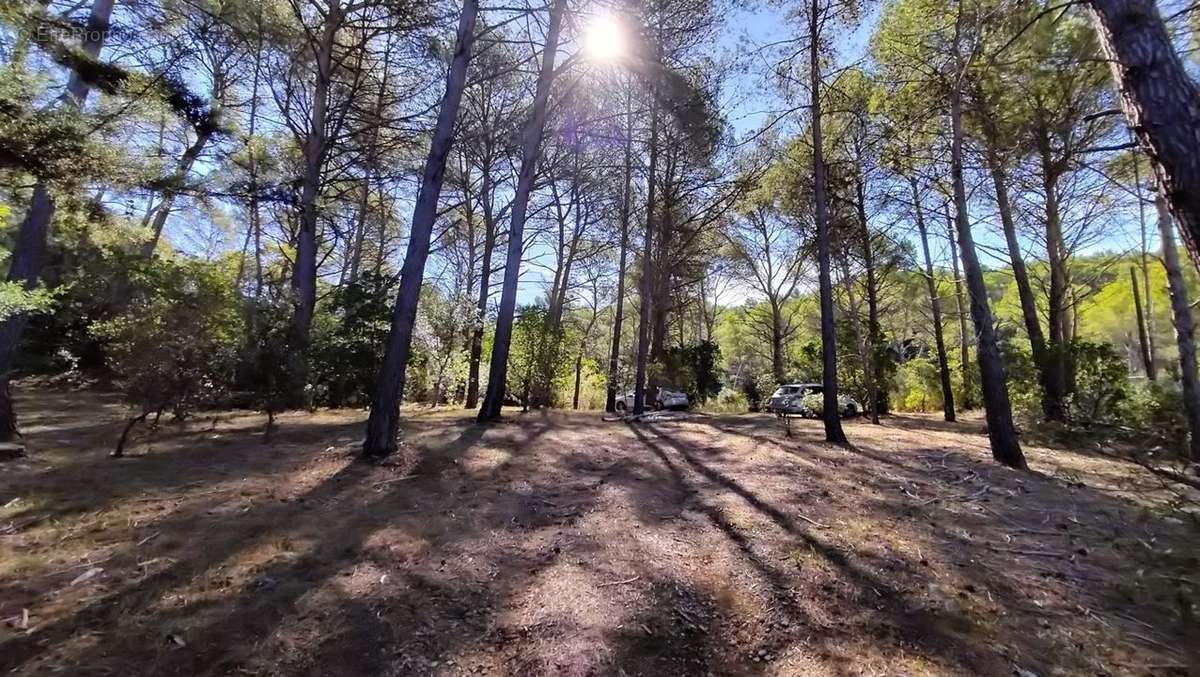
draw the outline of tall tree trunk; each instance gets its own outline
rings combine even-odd
[[[868,344],[864,356],[864,369],[869,369],[871,373],[866,382],[870,404],[871,421],[875,424],[879,424],[879,413],[887,413],[888,396],[887,389],[879,387],[883,380],[883,366],[879,356],[879,350],[882,343],[882,333],[879,315],[879,285],[875,265],[873,244],[865,207],[865,188],[861,178],[856,182],[857,208],[861,228],[862,246],[866,280],[866,298],[868,314],[866,339]]]
[[[662,361],[665,357],[668,343],[668,318],[674,307],[672,283],[673,270],[670,260],[674,233],[673,214],[676,201],[676,174],[678,149],[669,136],[664,139],[662,164],[664,165],[659,184],[661,208],[658,213],[659,221],[656,225],[655,257],[650,290],[651,304],[650,334],[651,334],[649,357],[650,362]]]
[[[1150,381],[1155,381],[1157,377],[1156,365],[1157,361],[1157,353],[1155,343],[1155,324],[1153,310],[1153,296],[1150,283],[1148,241],[1145,213],[1145,202],[1142,197],[1142,187],[1138,157],[1135,152],[1133,162],[1135,185],[1135,192],[1138,203],[1139,230],[1141,250],[1140,255],[1140,263],[1143,286],[1145,294],[1144,304],[1146,329],[1145,334],[1145,349],[1149,356],[1149,360],[1145,362],[1147,376]],[[1158,198],[1156,195],[1156,208]]]
[[[594,295],[593,299],[595,302],[592,306],[591,316],[588,323],[585,328],[579,344],[575,362],[574,373],[574,388],[572,402],[572,408],[578,411],[580,402],[582,363],[583,357],[590,339],[591,333],[598,319],[599,314],[598,307],[599,307],[598,300]]]
[[[1193,264],[1200,269],[1200,93],[1176,51],[1154,0],[1087,0],[1094,17],[1100,42],[1110,65],[1129,125],[1136,133],[1141,147],[1153,167],[1156,180],[1182,233]]]
[[[818,0],[812,0],[809,9],[809,73],[811,100],[811,119],[814,179],[814,206],[819,267],[819,291],[821,315],[823,406],[823,418],[826,441],[837,444],[845,444],[847,440],[841,424],[838,392],[836,338],[831,270],[831,248],[827,199],[826,170],[823,154],[822,118],[820,96],[821,83],[819,45],[820,41],[820,5]]]
[[[261,296],[262,284],[261,234],[259,209],[257,153],[254,144],[257,128],[259,112],[259,91],[261,76],[262,48],[262,8],[259,4],[256,28],[257,44],[255,54],[248,115],[248,129],[245,148],[247,152],[247,170],[249,181],[247,206],[249,222],[243,248],[243,256],[239,262],[235,288],[241,288],[245,278],[246,254],[252,243],[254,248],[255,282],[253,298],[257,300]],[[256,315],[251,315],[252,327],[256,322]]]
[[[863,366],[863,385],[868,394],[868,398],[871,403],[876,402],[874,377],[867,339],[862,329],[860,308],[848,262],[849,254],[841,256],[842,278],[847,301],[848,316],[854,340],[858,348],[860,361]],[[872,416],[872,421],[877,424],[879,420],[874,405],[868,403]]]
[[[494,186],[492,180],[492,156],[489,150],[481,172],[481,187],[480,197],[485,229],[478,296],[476,302],[476,312],[475,325],[472,332],[469,358],[467,391],[464,408],[473,409],[478,406],[479,388],[479,376],[487,308],[492,270],[492,262],[497,238],[496,225],[496,216],[493,209]]]
[[[950,368],[944,339],[940,299],[930,253],[928,233],[916,178],[910,176],[909,181],[911,189],[924,260],[926,284],[931,306],[935,344],[937,355],[943,400],[944,419],[952,423],[956,418]]]
[[[1175,242],[1173,224],[1165,199],[1158,193],[1155,200],[1158,213],[1158,222],[1163,252],[1162,259],[1167,276],[1177,340],[1184,404],[1189,426],[1189,449],[1191,461],[1200,463],[1200,386],[1198,382],[1195,337],[1195,325]]]
[[[529,201],[541,152],[542,139],[550,92],[555,74],[554,67],[563,17],[566,7],[566,0],[556,0],[551,9],[549,26],[530,116],[523,134],[522,160],[512,207],[512,215],[506,259],[504,279],[491,358],[487,389],[478,417],[479,422],[499,419],[506,388],[508,361],[516,303],[517,287],[523,250],[523,233]]]
[[[26,290],[32,290],[37,286],[43,263],[49,231],[56,207],[47,182],[39,179],[34,187],[29,207],[19,227],[14,248],[10,259],[7,281],[19,284]],[[0,441],[11,441],[19,434],[10,392],[9,379],[18,346],[29,318],[28,313],[16,313],[0,322]],[[94,0],[83,36],[81,50],[94,60],[99,55],[108,32],[115,0]],[[81,109],[84,105],[91,88],[78,73],[71,72],[62,104]]]
[[[572,410],[579,410],[581,382],[582,360],[582,351],[576,357],[574,368],[574,385],[572,403]]]
[[[364,244],[367,218],[369,211],[370,185],[371,181],[369,175],[363,178],[356,214],[352,238],[349,244],[348,258],[344,284],[354,284],[359,277]]]
[[[971,334],[968,325],[968,305],[963,293],[963,281],[959,263],[959,248],[958,238],[955,233],[956,224],[947,206],[946,216],[949,227],[948,236],[951,255],[952,271],[954,282],[960,344],[960,366],[963,388],[961,405],[963,410],[970,410],[975,408],[973,397],[973,381],[969,351]]]
[[[1141,293],[1138,281],[1137,272],[1134,266],[1130,266],[1129,271],[1135,308],[1136,322],[1140,352],[1142,363],[1148,377],[1152,370],[1153,359],[1150,352],[1147,339],[1147,331]]]
[[[470,343],[467,390],[465,400],[465,408],[472,409],[478,406],[479,386],[479,372],[482,355],[482,350],[488,298],[490,291],[491,261],[495,244],[493,235],[490,231],[485,235],[484,250],[482,256],[479,290],[476,302],[476,308],[475,325],[472,329]]]
[[[786,381],[785,366],[784,325],[780,300],[773,295],[768,299],[771,309],[771,342],[772,374],[776,383],[781,384]]]
[[[1050,366],[1047,362],[1047,349],[1039,318],[1037,306],[1019,244],[1009,196],[1007,175],[994,150],[988,149],[987,160],[992,179],[1010,260],[1021,306],[1024,325],[1030,342],[1032,359],[1037,369],[1042,389],[1042,410],[1047,420],[1066,421],[1065,396],[1056,379],[1052,377]]]
[[[304,169],[301,187],[299,225],[297,235],[295,260],[291,281],[293,312],[289,329],[288,362],[288,396],[294,406],[303,401],[303,392],[308,380],[308,350],[316,301],[317,255],[317,239],[322,168],[328,151],[328,141],[326,128],[336,35],[342,23],[343,11],[341,0],[333,0],[325,16],[320,42],[317,46],[316,65],[317,72],[308,129],[303,151]]]
[[[639,318],[637,338],[637,352],[635,370],[633,415],[639,415],[644,412],[646,403],[645,395],[647,366],[650,351],[652,310],[652,289],[654,270],[653,252],[655,203],[657,186],[657,168],[659,153],[659,108],[657,100],[657,88],[652,85],[650,94],[651,108],[649,162],[647,177],[647,196],[646,219],[641,266],[641,278],[639,282]]]
[[[1067,286],[1066,263],[1057,190],[1058,174],[1047,137],[1040,141],[1041,175],[1045,209],[1045,232],[1049,278],[1047,317],[1049,343],[1046,358],[1048,377],[1055,392],[1062,393],[1064,397],[1070,394],[1068,373],[1069,369],[1070,349],[1066,337],[1068,317],[1067,310]]]
[[[408,248],[401,272],[400,286],[394,308],[384,361],[375,388],[363,448],[363,456],[367,458],[382,457],[396,451],[400,398],[403,390],[419,296],[433,228],[437,217],[437,208],[445,176],[446,163],[454,138],[454,130],[466,82],[467,70],[476,36],[474,31],[478,10],[478,0],[464,0],[456,36],[456,47],[448,72],[445,92],[441,104],[414,211]]]
[[[611,413],[615,412],[616,406],[620,352],[624,314],[624,301],[625,281],[629,243],[630,210],[631,206],[633,114],[632,105],[632,81],[627,86],[622,200],[620,217],[621,227],[618,275],[616,284],[613,329],[609,360],[606,394],[605,411]]]
[[[1021,469],[1027,468],[1013,421],[1005,374],[999,350],[982,270],[977,258],[967,211],[967,201],[963,175],[963,135],[961,115],[961,82],[956,81],[951,88],[950,97],[951,132],[951,176],[956,214],[956,224],[963,265],[978,342],[977,352],[988,431],[993,458],[1002,464]],[[956,29],[954,54],[959,54],[958,47],[959,36]],[[956,75],[960,78],[963,71],[960,63]]]
[[[168,184],[163,190],[161,199],[151,224],[151,236],[142,246],[140,255],[144,258],[152,257],[161,238],[162,233],[178,193],[179,187],[186,179],[196,161],[211,139],[215,129],[210,127],[211,123],[205,122],[197,131],[196,139],[184,152],[168,180]]]

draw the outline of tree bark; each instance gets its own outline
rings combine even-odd
[[[1185,410],[1189,426],[1189,454],[1192,462],[1200,462],[1200,382],[1198,382],[1195,337],[1195,325],[1175,242],[1173,224],[1165,199],[1158,193],[1155,201],[1158,214],[1158,221],[1163,253],[1162,259],[1169,287],[1180,362],[1181,380]]]
[[[1009,196],[1007,175],[994,150],[989,150],[987,160],[992,179],[1010,260],[1021,306],[1023,320],[1030,343],[1032,359],[1038,372],[1042,390],[1042,409],[1047,421],[1066,421],[1064,395],[1057,380],[1053,378],[1047,360],[1047,349],[1039,318],[1037,306],[1019,244]]]
[[[949,228],[948,233],[955,290],[955,296],[959,328],[960,348],[960,368],[962,376],[963,389],[961,406],[963,410],[970,410],[975,408],[973,397],[973,382],[970,364],[969,348],[971,335],[968,328],[968,306],[963,291],[963,282],[959,264],[958,239],[955,233],[955,220],[947,208],[946,216]]]
[[[872,423],[879,424],[879,414],[887,412],[888,393],[886,388],[879,388],[882,381],[882,366],[878,351],[882,341],[882,334],[879,313],[879,289],[874,257],[871,234],[865,208],[865,189],[861,178],[856,182],[857,210],[861,228],[862,245],[866,282],[866,298],[868,314],[866,340],[868,344],[864,353],[864,370],[870,369],[870,377],[865,380],[870,401],[869,408]]]
[[[863,385],[868,394],[868,400],[873,403],[876,389],[867,339],[862,329],[859,303],[854,288],[854,282],[851,278],[847,254],[841,257],[842,279],[846,297],[849,320],[854,340],[858,348],[860,360],[863,366]],[[873,423],[878,423],[878,416],[874,409],[873,404],[867,404],[870,408]]]
[[[1152,369],[1153,359],[1150,352],[1147,339],[1147,330],[1143,308],[1142,298],[1137,276],[1137,272],[1134,266],[1130,266],[1129,270],[1135,309],[1137,331],[1141,358],[1148,377]]]
[[[952,83],[950,96],[951,138],[951,177],[956,214],[955,222],[977,338],[977,352],[989,439],[994,459],[1007,466],[1022,469],[1027,467],[1014,426],[1004,370],[999,350],[982,270],[977,258],[967,211],[967,201],[963,173],[963,139],[961,101],[961,81]],[[956,28],[955,43],[955,56],[960,60],[958,48],[959,36]],[[961,64],[956,75],[961,77]]]
[[[304,170],[301,187],[299,225],[297,234],[295,259],[291,281],[293,312],[289,329],[289,342],[287,355],[288,383],[288,396],[294,406],[303,400],[303,391],[308,379],[308,350],[316,301],[317,255],[317,238],[322,169],[329,149],[326,126],[337,32],[342,23],[343,11],[341,0],[333,0],[324,17],[321,38],[316,51],[316,77],[308,128],[303,151]]]
[[[639,287],[639,317],[635,374],[633,416],[644,413],[646,401],[645,395],[647,366],[651,346],[652,298],[652,285],[654,273],[653,253],[655,202],[656,198],[659,130],[659,108],[657,100],[657,88],[652,86],[650,94],[651,104],[649,163],[647,177],[647,194],[646,221],[641,266],[641,276]]]
[[[549,97],[555,74],[554,67],[563,17],[566,7],[566,0],[555,0],[550,13],[550,21],[530,117],[524,130],[522,160],[513,202],[504,278],[486,392],[478,417],[480,422],[499,419],[506,388],[508,362],[516,304],[516,298],[523,247],[523,232],[531,193],[540,156]]]
[[[819,266],[819,291],[821,315],[823,406],[823,418],[826,441],[837,444],[846,444],[847,440],[841,424],[838,394],[836,337],[831,270],[831,249],[827,200],[826,169],[823,156],[823,138],[821,125],[819,37],[820,7],[818,0],[812,0],[809,9],[809,73],[811,100],[811,119],[814,179],[814,203]]]
[[[916,179],[910,176],[909,181],[911,189],[924,260],[926,284],[931,306],[935,344],[937,355],[943,402],[944,419],[948,422],[954,422],[956,418],[950,368],[943,333],[941,306],[930,253],[927,228]]]
[[[1057,189],[1058,170],[1052,156],[1049,139],[1043,136],[1038,145],[1041,158],[1041,175],[1045,209],[1045,231],[1049,285],[1047,305],[1048,347],[1045,357],[1047,369],[1047,378],[1053,392],[1064,397],[1070,394],[1068,377],[1070,353],[1067,337],[1067,283],[1066,264]],[[1059,407],[1063,403],[1060,397]]]
[[[1142,186],[1137,153],[1133,154],[1134,184],[1135,192],[1138,203],[1138,211],[1140,242],[1141,247],[1140,258],[1140,263],[1143,286],[1145,293],[1144,303],[1146,326],[1145,336],[1146,350],[1149,355],[1149,360],[1145,362],[1147,376],[1150,381],[1155,381],[1157,377],[1156,365],[1157,361],[1157,353],[1155,343],[1155,326],[1153,308],[1153,296],[1150,283],[1148,242],[1145,212],[1145,202],[1142,197]],[[1156,192],[1156,209],[1158,196]]]
[[[455,51],[448,72],[445,92],[441,104],[414,211],[409,243],[402,269],[400,286],[394,308],[384,361],[375,387],[363,449],[364,458],[380,458],[396,450],[400,400],[403,390],[419,296],[433,228],[437,217],[437,208],[445,176],[446,163],[454,138],[454,130],[466,82],[467,70],[476,36],[474,31],[478,10],[478,0],[464,0],[457,31]]]
[[[32,290],[37,286],[44,259],[49,231],[56,207],[48,184],[39,178],[34,187],[29,207],[18,229],[15,245],[10,259],[7,281],[20,284],[25,290]],[[20,341],[29,318],[28,313],[16,313],[0,322],[0,390],[7,394],[10,390],[9,378]],[[81,47],[82,51],[93,59],[98,57],[108,33],[115,0],[93,0]],[[71,72],[62,103],[82,109],[90,92],[90,85],[77,73]],[[8,442],[19,435],[15,411],[9,396],[0,407],[0,441]]]
[[[489,142],[481,168],[480,199],[485,231],[480,274],[479,291],[476,302],[476,323],[472,332],[469,358],[467,391],[464,408],[473,409],[478,406],[479,390],[479,375],[488,301],[491,286],[492,264],[497,236],[497,220],[493,205],[495,187],[492,178],[494,156],[489,135]]]
[[[141,254],[143,258],[151,258],[156,249],[178,193],[179,187],[186,179],[196,161],[212,137],[214,130],[208,127],[209,122],[198,129],[196,139],[184,152],[168,180],[169,184],[163,190],[161,199],[151,224],[151,237],[142,245]]]
[[[1200,92],[1177,54],[1155,2],[1151,0],[1089,0],[1101,46],[1108,60],[1127,119],[1154,171],[1156,182],[1168,203],[1172,215],[1179,226],[1193,264],[1200,270]]]
[[[612,340],[609,359],[605,411],[611,413],[616,412],[616,406],[620,352],[624,314],[624,296],[629,238],[632,172],[632,136],[633,130],[632,83],[628,83],[626,100],[626,119],[624,147],[623,187],[620,219],[621,226],[618,274],[615,292],[615,302]]]
[[[773,293],[768,299],[771,309],[771,343],[772,375],[776,382],[780,384],[784,383],[786,378],[785,369],[784,325],[782,313],[781,301]]]

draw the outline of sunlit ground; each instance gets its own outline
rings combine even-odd
[[[262,416],[243,412],[199,419],[138,438],[126,460],[106,459],[123,412],[115,402],[93,394],[24,393],[20,402],[30,434],[32,458],[4,464],[0,501],[0,669],[17,675],[227,675],[791,675],[858,674],[1009,675],[1184,674],[1198,647],[1184,602],[1196,591],[1195,530],[1166,515],[1159,484],[1132,467],[1076,450],[1029,447],[1030,475],[991,464],[978,419],[951,425],[926,416],[890,417],[881,428],[851,421],[852,449],[820,443],[818,422],[798,422],[790,440],[767,415],[725,415],[637,425],[602,422],[596,413],[531,413],[488,428],[475,426],[468,411],[406,409],[404,455],[394,467],[372,467],[350,461],[365,413],[344,411],[284,415],[274,443],[261,444]]]

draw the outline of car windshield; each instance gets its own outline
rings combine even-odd
[[[796,386],[781,386],[775,391],[774,396],[778,396],[791,395],[798,393],[800,390],[800,388]]]

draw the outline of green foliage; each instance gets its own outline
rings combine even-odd
[[[0,281],[0,322],[18,313],[45,313],[53,307],[58,290],[49,290],[43,287],[38,287],[31,290],[26,290],[22,284],[8,281]]]
[[[892,402],[898,411],[921,412],[941,411],[943,404],[940,376],[936,357],[931,359],[921,358],[911,360],[896,366],[891,387],[893,395]]]
[[[750,410],[750,403],[745,392],[728,387],[722,387],[715,397],[710,398],[703,403],[704,410],[714,413],[744,413]]]
[[[757,376],[747,378],[742,385],[742,393],[746,399],[749,411],[759,411],[769,398],[778,385],[770,371],[759,372]]]
[[[336,290],[315,317],[310,357],[315,400],[336,407],[369,403],[379,366],[382,362],[390,325],[392,302],[396,285],[392,278],[367,272],[351,283]]]
[[[544,305],[532,304],[518,309],[514,324],[508,372],[507,393],[525,406],[541,407],[561,405],[561,388],[555,387],[572,374],[572,362],[566,358],[562,349],[563,338],[563,328],[550,326],[548,309]]]
[[[272,413],[286,408],[292,394],[298,390],[289,381],[291,371],[285,368],[288,349],[288,336],[292,306],[283,294],[276,294],[256,299],[248,299],[244,305],[246,334],[242,345],[236,380],[237,388],[250,397],[244,404]]]
[[[116,317],[96,324],[92,331],[105,343],[118,384],[128,401],[145,412],[171,409],[181,418],[194,409],[214,403],[226,390],[231,382],[243,333],[242,319],[230,267],[182,258],[157,260],[154,265],[139,271],[133,281],[137,290],[127,309]]]
[[[468,364],[464,340],[476,314],[472,303],[464,297],[448,297],[435,287],[428,285],[422,288],[419,311],[414,329],[411,357],[406,378],[405,400],[425,402],[436,405],[453,401],[465,388]]]
[[[824,393],[809,393],[802,398],[801,403],[804,410],[811,413],[824,412]]]
[[[663,359],[650,365],[650,382],[686,392],[691,402],[697,403],[704,402],[721,391],[721,376],[718,369],[720,363],[721,349],[716,343],[706,341],[690,346],[678,346],[667,349]]]
[[[1117,409],[1117,416],[1122,423],[1131,427],[1156,433],[1165,437],[1181,456],[1186,456],[1187,452],[1188,426],[1181,391],[1176,384],[1156,382],[1148,382],[1139,386],[1129,387],[1129,395]]]
[[[91,124],[72,106],[45,107],[36,104],[43,84],[13,68],[0,69],[0,168],[22,172],[50,181],[68,180],[77,181],[100,172],[108,155],[89,137]]]
[[[1119,412],[1130,393],[1128,366],[1111,344],[1076,340],[1071,346],[1071,358],[1074,364],[1076,389],[1070,401],[1070,413],[1073,420],[1085,423],[1108,421]]]
[[[1022,336],[1001,342],[1000,347],[1007,380],[1010,402],[1015,417],[1028,424],[1040,419],[1043,415],[1041,403],[1042,393],[1037,368],[1033,360],[1027,340]],[[978,383],[978,379],[973,379],[973,383]],[[980,401],[977,395],[975,401]]]

